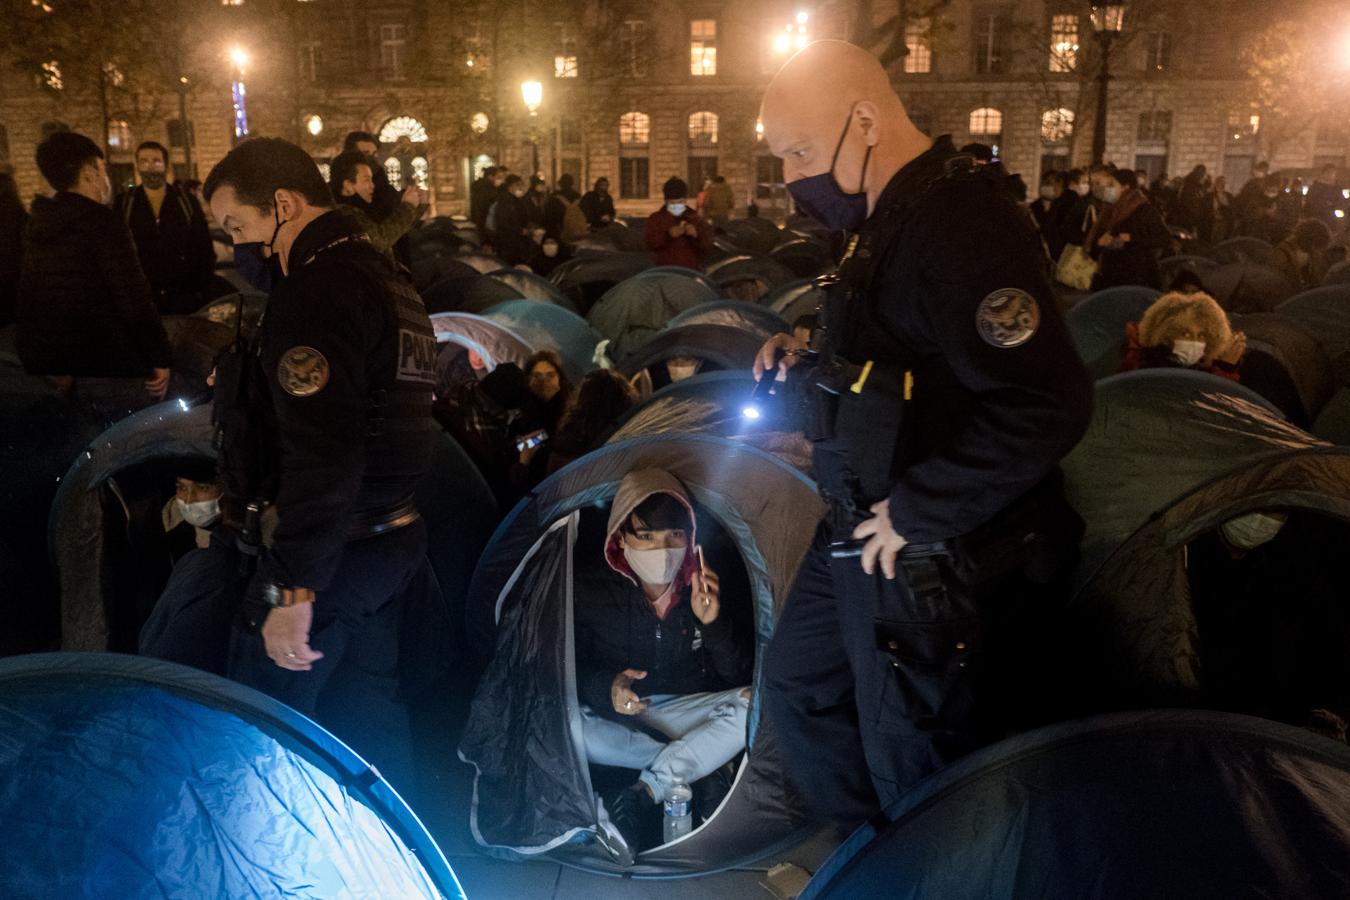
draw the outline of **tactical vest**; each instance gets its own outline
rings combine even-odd
[[[917,435],[906,427],[907,410],[920,387],[914,377],[915,351],[887,326],[879,313],[879,304],[905,303],[906,299],[877,291],[876,276],[899,245],[907,222],[921,199],[945,180],[981,177],[970,156],[958,154],[930,159],[916,175],[918,189],[878,206],[858,234],[851,237],[835,274],[817,280],[826,293],[819,314],[821,327],[812,338],[822,357],[809,377],[815,388],[809,400],[807,437],[815,443],[813,473],[826,499],[857,517],[872,503],[889,495],[891,486],[916,455]]]

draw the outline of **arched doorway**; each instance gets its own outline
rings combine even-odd
[[[383,166],[391,184],[400,191],[414,185],[426,191],[434,209],[434,193],[428,147],[429,140],[426,128],[419,120],[411,116],[399,115],[387,119],[377,131]]]

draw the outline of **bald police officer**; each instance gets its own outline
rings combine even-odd
[[[407,713],[397,700],[400,620],[411,605],[440,598],[425,556],[426,531],[413,500],[413,487],[428,469],[434,431],[430,412],[435,340],[422,301],[347,217],[339,214],[313,160],[301,149],[280,139],[254,139],[238,145],[210,173],[203,188],[213,214],[236,243],[261,242],[264,252],[279,259],[281,275],[252,344],[238,343],[217,374],[215,413],[220,429],[225,523],[248,553],[262,543],[249,591],[248,620],[259,632],[235,634],[229,674],[318,719],[374,759],[404,789],[411,789]]]
[[[1012,620],[1048,598],[1072,561],[1082,524],[1063,501],[1056,464],[1086,430],[1092,390],[1043,275],[1037,238],[1017,204],[945,137],[932,140],[915,129],[876,58],[847,42],[823,41],[808,46],[785,65],[768,88],[761,113],[767,142],[784,163],[787,185],[800,210],[851,236],[810,345],[779,334],[765,344],[755,364],[756,377],[785,378],[805,402],[814,472],[829,509],[784,610],[765,662],[765,707],[804,796],[847,828],[869,818],[925,775],[997,734],[992,694]]]

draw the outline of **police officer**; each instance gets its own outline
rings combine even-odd
[[[223,533],[237,535],[244,554],[257,553],[244,618],[258,633],[236,632],[229,665],[231,677],[260,689],[318,719],[372,758],[405,790],[410,776],[407,711],[397,701],[400,620],[417,603],[439,602],[439,592],[425,557],[426,531],[413,501],[413,487],[429,467],[434,428],[430,413],[435,341],[427,314],[417,294],[395,276],[394,268],[345,217],[332,210],[332,199],[312,159],[298,147],[279,139],[254,139],[238,145],[212,170],[203,187],[214,216],[236,243],[261,242],[265,252],[279,260],[281,274],[252,343],[238,342],[217,373],[215,403],[221,443]]]
[[[767,142],[784,163],[788,187],[799,209],[850,236],[838,274],[831,279],[811,345],[783,333],[766,342],[754,364],[755,377],[782,379],[805,406],[815,475],[829,509],[786,604],[765,660],[765,708],[799,790],[818,811],[849,828],[872,816],[918,779],[997,733],[995,689],[1008,670],[997,662],[1019,649],[1007,638],[1026,601],[1046,602],[1068,566],[1082,528],[1059,491],[1057,461],[1081,438],[1090,414],[1091,388],[1042,272],[1037,236],[1004,187],[955,150],[949,138],[929,139],[912,125],[877,59],[846,42],[824,41],[808,46],[785,65],[768,88],[761,113]]]

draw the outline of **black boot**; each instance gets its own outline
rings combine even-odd
[[[613,824],[634,856],[652,845],[651,835],[657,807],[646,787],[639,782],[623,788],[605,800],[605,807]]]
[[[725,764],[692,785],[693,801],[697,819],[697,825],[701,825],[714,814],[729,792],[734,782],[736,770],[734,760]]]

